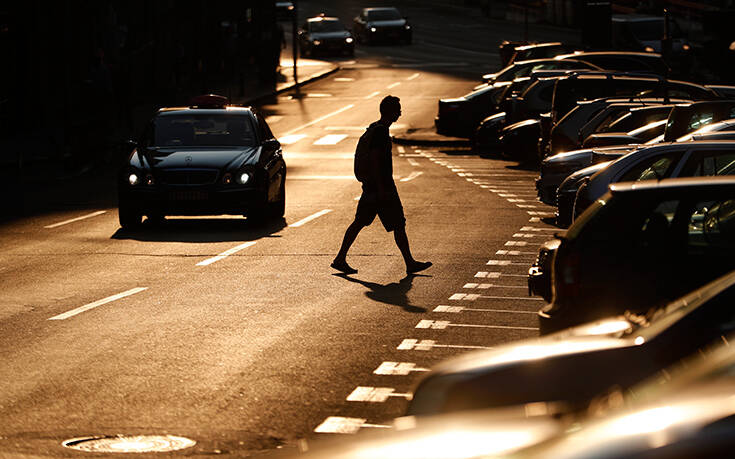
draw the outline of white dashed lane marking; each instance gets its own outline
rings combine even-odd
[[[355,434],[362,428],[391,428],[391,425],[373,424],[367,423],[367,419],[361,418],[330,416],[324,420],[321,424],[314,429],[314,433],[328,433],[351,434]]]
[[[132,295],[143,291],[147,289],[147,287],[137,287],[126,291],[88,304],[49,318],[48,320],[64,320],[77,315],[81,313],[103,305]]]
[[[413,372],[427,372],[431,369],[417,367],[415,363],[407,362],[400,362],[384,361],[378,368],[373,371],[374,374],[381,375],[407,375]]]
[[[284,145],[288,145],[293,144],[301,140],[307,136],[303,134],[292,134],[294,135],[289,135],[283,136],[278,139],[280,143]]]
[[[471,308],[460,306],[455,306],[439,305],[431,312],[442,313],[460,313],[465,311],[476,312],[504,313],[515,314],[537,314],[537,311],[528,311],[516,310],[498,309],[476,308]]]
[[[522,286],[518,285],[501,285],[489,283],[466,283],[462,288],[471,289],[478,289],[501,288],[520,288],[524,289],[529,288],[525,285]]]
[[[196,266],[207,266],[216,262],[224,259],[231,255],[256,244],[256,241],[249,241],[234,247],[216,256],[202,261],[196,264]]]
[[[490,329],[506,329],[519,330],[536,331],[540,329],[536,327],[506,326],[502,325],[490,325],[468,324],[462,324],[452,323],[448,321],[434,320],[421,320],[416,326],[415,328],[422,329],[436,329],[441,330],[450,327],[475,328]]]
[[[60,222],[44,226],[44,228],[49,229],[55,228],[64,225],[82,220],[90,218],[101,215],[106,213],[106,211],[98,211],[78,217],[70,219]]]
[[[432,340],[404,339],[397,348],[397,350],[416,350],[427,351],[436,348],[445,348],[468,349],[492,349],[492,347],[472,345],[437,344],[436,341]]]
[[[394,388],[386,387],[357,386],[353,391],[346,399],[347,401],[358,402],[362,402],[381,403],[386,401],[391,397],[396,397],[408,400],[412,400],[412,394],[408,393],[396,393]]]
[[[402,182],[407,182],[417,178],[423,174],[423,172],[418,171],[414,171],[408,176],[399,180]]]
[[[320,211],[305,218],[294,223],[289,225],[289,227],[299,227],[303,225],[308,222],[320,217],[332,211],[331,209],[325,209],[321,211]]]

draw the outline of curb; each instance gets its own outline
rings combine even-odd
[[[314,74],[303,80],[293,83],[287,85],[270,92],[253,97],[253,98],[244,100],[241,104],[244,105],[253,105],[258,101],[266,98],[275,96],[291,90],[297,87],[301,87],[307,84],[325,77],[334,73],[341,69],[340,65],[335,65],[333,68]]]

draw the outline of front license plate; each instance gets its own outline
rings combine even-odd
[[[192,190],[188,190],[184,191],[175,191],[169,193],[169,199],[173,201],[202,201],[208,199],[208,194],[207,192]]]

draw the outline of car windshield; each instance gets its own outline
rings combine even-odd
[[[379,10],[372,10],[368,12],[368,19],[371,21],[380,21],[401,19],[400,13],[395,9],[381,9]]]
[[[345,28],[342,23],[338,20],[321,20],[310,22],[311,30],[313,32],[319,33],[328,32],[339,32],[345,30]]]
[[[152,146],[159,147],[201,146],[206,147],[255,146],[255,137],[249,117],[241,115],[188,115],[159,117],[154,121]]]

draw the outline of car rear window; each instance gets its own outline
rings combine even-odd
[[[401,19],[400,13],[394,9],[387,9],[385,10],[376,10],[368,12],[368,20],[373,21],[392,20]]]
[[[255,146],[255,137],[251,122],[247,116],[239,115],[183,115],[159,117],[154,121],[153,132],[153,146],[162,147],[198,146],[207,147],[232,147]]]

